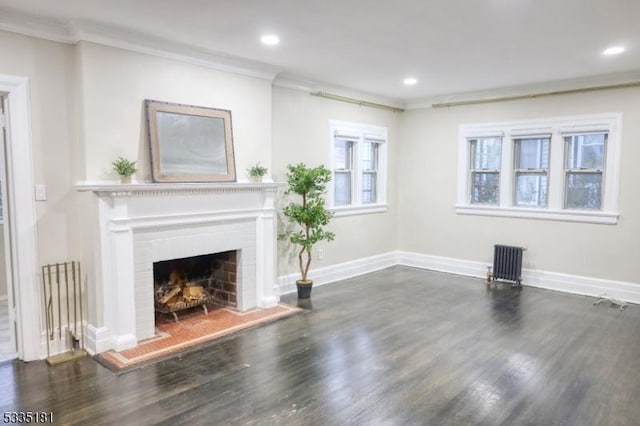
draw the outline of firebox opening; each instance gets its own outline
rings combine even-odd
[[[204,305],[211,305],[237,307],[237,250],[223,252],[157,262],[153,263],[154,292],[155,307],[157,312],[166,313],[174,313],[182,310]]]

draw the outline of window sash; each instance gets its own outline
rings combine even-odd
[[[514,170],[513,191],[512,195],[513,205],[517,207],[523,207],[544,208],[548,207],[549,187],[550,156],[551,150],[551,137],[548,135],[537,136],[524,134],[513,139],[514,152],[513,157]],[[526,167],[529,165],[533,167]]]
[[[351,170],[334,170],[334,204],[337,206],[351,205],[353,200],[352,193],[353,195],[353,183],[352,174]]]
[[[499,205],[500,197],[500,171],[492,171],[483,170],[479,171],[471,171],[471,181],[470,186],[471,190],[470,199],[470,204],[491,205]]]
[[[492,205],[499,205],[500,199],[500,179],[502,159],[502,137],[479,137],[469,139],[470,161],[469,204]]]
[[[545,208],[548,206],[549,186],[549,178],[546,170],[531,171],[532,170],[516,171],[515,176],[513,198],[515,207],[528,207]]]
[[[564,208],[574,210],[602,210],[603,204],[603,183],[607,152],[608,132],[593,132],[589,133],[580,133],[562,134],[565,142],[564,163],[565,167],[564,192]]]
[[[377,187],[378,171],[379,142],[368,139],[365,139],[362,144],[361,161],[361,200],[362,204],[372,204],[377,202]]]
[[[519,137],[513,139],[514,149],[514,170],[548,170],[550,162],[550,138],[546,137],[545,138],[535,137]],[[527,167],[523,164],[525,157],[523,154],[523,146],[526,142],[529,149],[531,148],[531,142],[537,142],[537,146],[535,148],[536,152],[535,167]]]
[[[335,205],[339,206],[351,204],[353,199],[353,171],[352,173],[354,159],[353,157],[354,145],[356,142],[341,135],[339,138],[336,134],[334,141],[334,156],[333,161],[336,166],[334,169],[334,189],[333,200]]]
[[[377,202],[377,183],[378,175],[376,171],[364,171],[362,175],[363,175],[362,183],[362,194],[361,199],[363,204],[371,204]],[[371,185],[367,185],[368,182]]]
[[[502,139],[498,137],[487,137],[481,138],[475,138],[469,139],[470,151],[470,168],[473,170],[500,170],[502,161]]]
[[[606,161],[608,133],[594,133],[563,135],[565,146],[564,162],[566,170],[578,171],[582,170],[599,171],[604,171]],[[602,143],[596,140],[589,141],[585,138],[593,137],[602,136]],[[594,156],[598,156],[590,162],[588,158]],[[587,149],[590,147],[594,147],[594,149]]]
[[[565,193],[564,208],[575,210],[601,210],[603,198],[603,171],[587,171],[581,170],[579,171],[567,171],[565,177]]]
[[[378,155],[379,147],[379,143],[374,141],[368,140],[363,140],[363,147],[361,157],[361,165],[362,171],[378,171],[378,161],[379,153]],[[366,167],[366,163],[370,163],[371,167],[369,168]]]
[[[355,142],[341,138],[336,138],[334,141],[334,157],[332,160],[333,164],[341,167],[334,167],[334,170],[349,170],[353,169],[353,151],[354,151],[353,147]],[[338,162],[338,155],[341,151],[345,151],[341,155],[342,158]]]

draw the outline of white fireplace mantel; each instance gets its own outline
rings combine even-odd
[[[284,183],[273,182],[255,183],[137,183],[123,184],[108,182],[103,183],[89,182],[76,183],[76,189],[81,192],[90,191],[101,197],[119,198],[124,197],[137,197],[182,195],[196,195],[230,193],[253,193],[274,194],[279,188],[284,187]]]
[[[275,306],[279,300],[276,273],[276,229],[274,204],[277,191],[283,183],[141,183],[128,184],[98,183],[80,183],[76,185],[78,191],[91,191],[98,206],[92,210],[97,216],[98,231],[93,240],[94,265],[89,290],[96,293],[89,296],[94,302],[98,314],[97,324],[88,324],[86,341],[89,351],[97,353],[112,349],[119,351],[136,346],[138,341],[154,336],[152,263],[159,261],[239,249],[241,258],[238,274],[238,309],[243,311],[259,307]]]
[[[273,190],[283,187],[286,184],[281,182],[235,183],[164,183],[142,182],[125,184],[113,182],[77,182],[76,189],[80,191],[91,191],[101,193],[111,193],[115,194],[126,193],[157,193],[169,191],[214,191],[218,192],[223,191],[240,191]]]

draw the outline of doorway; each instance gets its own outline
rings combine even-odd
[[[17,357],[16,335],[13,291],[13,284],[11,274],[11,266],[10,221],[8,205],[10,201],[7,196],[7,166],[6,157],[7,138],[6,123],[7,99],[0,94],[0,220],[0,362],[12,359]]]
[[[2,102],[5,121],[1,139],[4,144],[5,161],[2,163],[7,180],[3,184],[8,203],[4,203],[5,210],[4,215],[11,218],[5,225],[4,242],[11,252],[10,260],[5,269],[11,272],[8,282],[14,284],[7,287],[8,314],[10,323],[10,338],[13,337],[18,359],[26,361],[42,359],[43,351],[41,341],[41,315],[39,307],[37,246],[36,217],[36,209],[34,196],[33,163],[31,132],[29,79],[25,77],[0,74],[0,94],[3,98]]]

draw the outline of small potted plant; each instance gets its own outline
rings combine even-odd
[[[263,176],[267,174],[268,169],[260,164],[260,161],[253,166],[248,169],[247,170],[252,181],[253,182],[262,182],[262,180]]]
[[[127,159],[120,156],[116,160],[112,162],[113,169],[121,178],[121,183],[131,183],[131,176],[137,172],[136,165],[137,161],[131,161]]]
[[[290,243],[299,246],[298,259],[301,279],[296,281],[299,298],[305,299],[310,297],[313,281],[308,278],[308,274],[312,258],[312,250],[315,244],[323,240],[330,241],[334,240],[335,234],[324,229],[334,215],[326,209],[324,197],[327,185],[331,180],[333,173],[322,165],[314,168],[310,168],[302,163],[295,165],[288,165],[287,180],[288,188],[285,194],[296,194],[298,199],[290,202],[283,208],[283,214],[292,224],[298,225],[287,234],[281,235],[283,238],[288,236]]]

